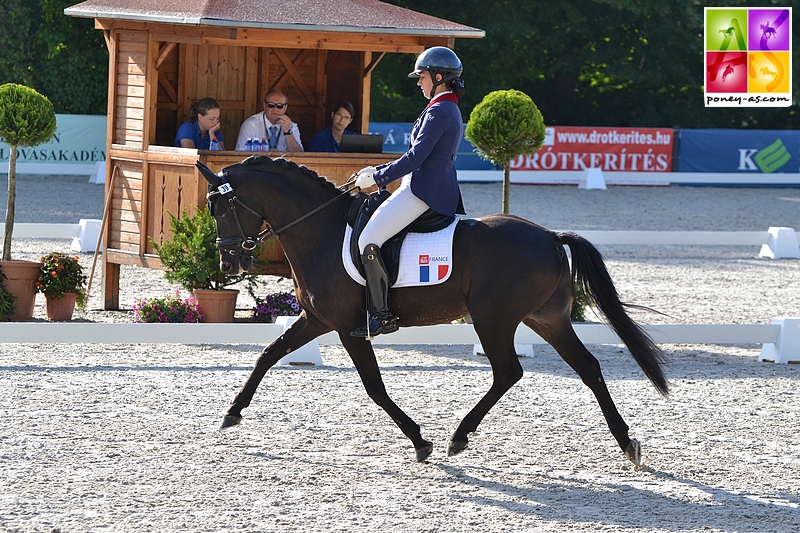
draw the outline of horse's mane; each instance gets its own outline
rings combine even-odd
[[[335,191],[337,190],[336,185],[307,167],[281,157],[273,159],[267,156],[250,156],[240,163],[226,167],[223,171],[227,173],[239,166],[244,167],[249,171],[255,171],[281,175],[288,177],[295,178],[299,175],[317,182],[323,187]]]

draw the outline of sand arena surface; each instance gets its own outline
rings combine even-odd
[[[429,462],[416,464],[410,443],[367,395],[341,346],[322,346],[323,368],[275,367],[266,375],[240,427],[218,432],[219,418],[251,370],[259,345],[0,345],[0,532],[130,531],[512,531],[727,532],[800,530],[800,366],[757,363],[760,346],[664,346],[673,363],[666,369],[674,391],[670,399],[659,397],[622,346],[592,345],[619,410],[643,446],[645,467],[636,471],[615,445],[592,394],[550,347],[537,347],[534,357],[521,360],[526,375],[488,415],[462,455],[446,457],[446,441],[460,419],[488,389],[492,375],[486,359],[472,354],[472,346],[401,346],[375,349],[389,394],[418,423],[435,448]],[[769,323],[774,316],[800,316],[800,260],[763,260],[753,247],[614,247],[601,247],[623,299],[670,313],[670,317],[641,313],[633,316],[642,323]],[[511,211],[553,229],[720,230],[764,231],[770,226],[800,227],[800,189],[765,189],[613,187],[606,191],[580,191],[573,187],[513,186]],[[23,176],[18,186],[17,222],[69,222],[102,216],[102,188],[79,178]],[[144,294],[160,296],[173,289],[158,271],[123,268],[122,307]],[[500,184],[467,184],[462,187],[468,212],[475,216],[500,210]],[[14,257],[34,257],[69,246],[69,241],[14,240]],[[84,320],[130,320],[130,313],[101,311],[100,293],[94,291]],[[289,281],[270,278],[264,291],[290,286]],[[251,303],[240,297],[242,315]],[[41,301],[37,302],[36,319],[43,317]],[[80,257],[88,268],[91,254]]]

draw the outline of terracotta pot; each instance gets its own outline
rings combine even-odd
[[[0,261],[0,269],[7,278],[4,282],[6,289],[17,298],[15,302],[15,311],[9,319],[14,322],[32,319],[35,302],[36,292],[35,283],[39,275],[39,270],[43,266],[43,262],[20,260]]]
[[[74,311],[78,294],[73,292],[66,293],[60,298],[52,298],[46,295],[45,302],[45,308],[47,319],[54,321],[68,321],[72,318]]]
[[[237,298],[239,293],[239,290],[194,290],[193,294],[205,318],[204,322],[209,323],[229,323],[233,322]]]

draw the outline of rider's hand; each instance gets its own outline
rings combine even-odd
[[[355,182],[355,186],[361,189],[365,189],[375,185],[374,174],[377,170],[374,166],[368,166],[358,171]]]

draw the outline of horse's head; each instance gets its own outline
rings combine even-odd
[[[224,173],[220,175],[213,172],[205,165],[198,161],[195,165],[208,183],[208,208],[215,221],[217,236],[216,243],[220,253],[220,269],[228,275],[236,275],[243,271],[247,271],[252,267],[253,261],[252,252],[263,238],[259,233],[264,221],[263,216],[253,209],[249,207],[239,199]]]

